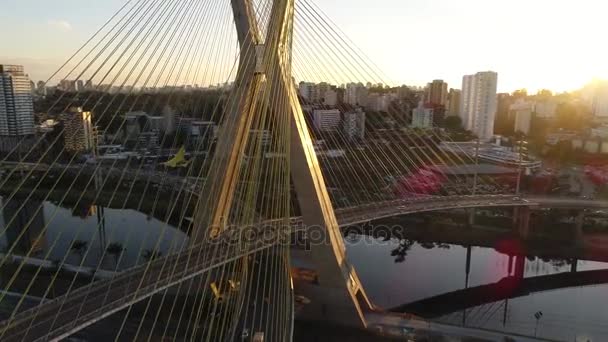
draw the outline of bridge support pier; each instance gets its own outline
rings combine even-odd
[[[578,264],[578,259],[571,259],[571,267],[570,272],[575,273],[577,272]]]
[[[529,236],[530,230],[530,220],[531,212],[528,207],[514,207],[513,221],[514,225],[514,230],[518,236],[522,239],[527,240]]]
[[[515,257],[515,268],[514,275],[513,275],[515,278],[520,280],[524,278],[525,266],[526,257],[523,255],[518,255],[516,256]]]
[[[574,236],[575,243],[578,245],[582,245],[583,243],[583,239],[584,235],[583,228],[584,224],[585,212],[583,211],[579,211],[575,219]]]
[[[471,228],[475,223],[475,220],[476,210],[477,209],[473,208],[471,209],[470,209],[468,217],[468,224]]]

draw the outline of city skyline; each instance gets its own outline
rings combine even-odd
[[[451,88],[460,88],[462,76],[482,70],[494,70],[502,76],[498,86],[498,92],[509,92],[526,87],[531,93],[544,88],[558,92],[577,90],[596,78],[608,78],[608,68],[599,63],[608,57],[607,50],[598,44],[601,20],[599,16],[604,5],[588,0],[581,1],[576,8],[569,8],[565,2],[539,1],[525,4],[520,0],[506,4],[488,4],[475,0],[453,3],[443,0],[405,3],[393,0],[385,0],[371,8],[361,1],[330,1],[317,4],[389,78],[385,80],[393,85],[423,86],[432,79],[444,79]],[[88,5],[90,10],[84,11],[67,0],[59,0],[51,6],[28,0],[8,4],[9,12],[17,14],[0,22],[0,29],[15,32],[4,40],[4,52],[0,56],[3,63],[24,65],[33,80],[45,80],[125,2],[114,0]],[[534,21],[536,27],[543,27],[540,34],[529,32],[528,25],[519,25],[525,20]],[[577,22],[576,17],[578,12],[585,13],[585,21]],[[394,43],[401,37],[407,37],[407,43]],[[577,25],[561,25],[566,21],[574,21]],[[423,26],[424,33],[415,34]],[[552,16],[541,15],[548,10]],[[388,14],[384,8],[393,8]]]
[[[608,341],[606,305],[591,305],[608,294],[608,81],[593,83],[573,93],[559,93],[560,85],[578,88],[602,74],[601,7],[582,0],[569,7],[562,0],[513,1],[494,4],[477,0],[378,0],[114,0],[91,3],[57,0],[51,5],[34,0],[7,0],[2,51],[49,62],[32,65],[0,56],[0,278],[0,340],[5,342],[76,339],[102,341],[324,341],[455,340],[498,341]],[[55,61],[61,66],[48,85],[41,79]],[[534,82],[557,91],[535,91]]]

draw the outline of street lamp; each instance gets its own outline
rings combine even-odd
[[[472,195],[475,196],[476,194],[478,179],[479,156],[480,142],[480,140],[478,136],[476,143],[475,154],[475,160],[474,173],[473,184]],[[476,212],[475,208],[471,208],[469,214],[469,224],[470,226],[474,225]]]
[[[521,140],[519,142],[518,140],[519,146],[519,154],[518,171],[518,175],[516,187],[516,195],[519,195],[520,191],[521,184],[522,168],[523,161],[524,157],[524,152],[528,149],[524,146],[528,144],[528,142],[527,141]]]
[[[534,332],[534,336],[536,339],[537,335],[538,327],[539,322],[543,315],[542,311],[539,311],[535,313],[534,316],[536,320],[535,328]]]
[[[478,179],[478,174],[479,158],[480,140],[478,137],[476,142],[475,157],[475,165],[473,182],[473,186],[472,195],[474,196],[476,195],[476,191]]]

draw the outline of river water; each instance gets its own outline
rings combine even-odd
[[[95,267],[101,264],[100,269],[112,271],[121,270],[146,261],[146,256],[154,252],[157,256],[168,254],[184,245],[189,240],[186,234],[155,218],[134,210],[111,209],[93,205],[67,209],[48,202],[13,200],[6,204],[0,216],[1,227],[0,236],[0,252],[32,257],[39,260],[47,260],[88,267]],[[108,253],[112,244],[122,249],[122,253]],[[80,241],[83,248],[77,249],[71,248],[73,241]],[[22,204],[24,209],[18,209]]]
[[[147,250],[166,255],[189,241],[186,234],[154,218],[133,210],[112,209],[95,206],[65,209],[48,202],[34,201],[13,201],[9,203],[3,201],[4,209],[0,218],[1,227],[0,252],[16,255],[28,255],[35,260],[64,260],[68,264],[95,267],[101,262],[102,268],[108,270],[121,270],[144,261]],[[381,307],[392,308],[443,294],[456,293],[462,289],[494,284],[513,273],[513,263],[509,256],[488,248],[426,243],[421,244],[405,240],[381,240],[360,237],[346,240],[349,259],[355,266],[371,300]],[[608,284],[595,286],[560,288],[487,303],[448,313],[432,318],[447,323],[518,333],[526,335],[566,341],[608,341]],[[570,260],[542,260],[530,255],[525,262],[522,272],[525,278],[557,274],[574,271]],[[592,270],[608,269],[608,264],[590,261],[578,260],[575,268],[577,272]],[[107,251],[111,244],[118,244],[124,250],[120,255],[109,255]],[[79,251],[69,248],[75,240],[83,241],[86,247]],[[22,213],[13,219],[9,226],[10,218],[18,211]],[[534,315],[539,312],[543,315],[537,320]],[[28,224],[28,220],[32,222],[29,229],[24,229]],[[471,260],[467,268],[467,253]],[[17,210],[22,204],[25,210]],[[451,311],[447,306],[444,311]]]
[[[470,270],[467,278],[467,247],[454,245],[422,244],[394,240],[384,241],[367,238],[353,242],[347,240],[348,257],[357,270],[369,297],[376,304],[386,309],[443,294],[456,292],[463,289],[496,283],[509,274],[509,256],[488,248],[470,247]],[[538,337],[567,341],[608,341],[608,284],[598,286],[576,287],[551,290],[484,304],[441,316],[434,319],[447,323],[462,325],[464,319],[465,326],[512,332],[532,336],[536,333]],[[528,257],[524,266],[524,278],[571,272],[573,267],[564,260],[544,260],[534,257]],[[608,269],[608,264],[581,260],[576,262],[576,272],[589,270]],[[542,315],[537,324],[535,316],[539,311]],[[408,247],[405,257],[401,256]],[[394,253],[397,249],[403,253]]]

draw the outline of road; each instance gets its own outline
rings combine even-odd
[[[475,329],[417,319],[409,315],[390,314],[382,312],[366,313],[365,317],[368,323],[368,328],[373,330],[382,335],[399,338],[407,338],[418,333],[429,332],[438,333],[450,337],[477,339],[488,341],[503,342],[507,341],[528,342],[549,341],[551,340],[540,339],[502,332],[482,329]]]

